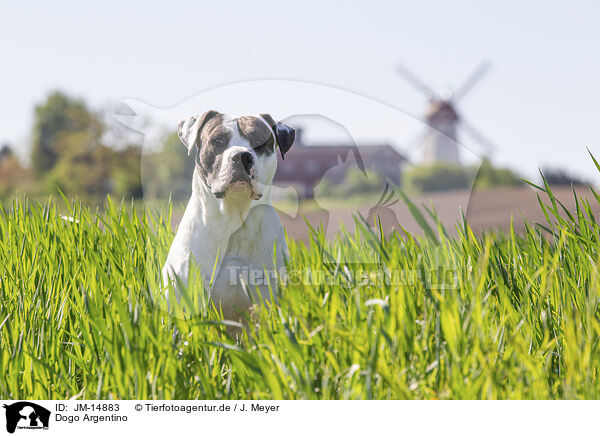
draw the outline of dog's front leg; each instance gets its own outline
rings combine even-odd
[[[175,290],[178,298],[183,290],[179,284],[187,287],[191,272],[193,277],[198,277],[197,271],[202,278],[205,287],[210,296],[213,277],[217,276],[227,250],[230,236],[241,224],[240,220],[225,219],[221,216],[219,207],[209,207],[210,214],[206,212],[207,205],[193,196],[189,202],[172,244],[162,272],[165,286],[171,285]]]

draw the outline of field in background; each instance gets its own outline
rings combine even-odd
[[[449,235],[457,236],[455,225],[462,217],[463,212],[475,233],[498,230],[507,232],[513,225],[517,233],[522,234],[525,230],[524,220],[531,223],[544,222],[546,218],[537,200],[538,191],[532,187],[519,187],[476,190],[455,190],[411,196],[410,200],[419,206],[434,207],[440,221],[446,229]],[[376,213],[369,214],[379,199],[380,195],[365,195],[347,198],[326,198],[315,201],[305,201],[275,200],[274,205],[285,227],[288,237],[308,243],[311,238],[311,227],[316,228],[323,224],[327,239],[334,239],[342,227],[352,230],[354,226],[354,216],[358,213],[364,217],[373,229],[376,225],[376,221],[368,217],[379,216],[385,235],[395,230],[401,231],[405,230],[412,234],[423,236],[423,230],[403,201],[398,201],[389,208],[393,213],[375,209]],[[573,209],[575,205],[572,187],[557,186],[551,188],[555,196],[569,209]],[[594,197],[588,186],[579,186],[575,188],[577,195],[590,200],[590,205],[595,214],[600,213],[600,206],[594,201]],[[173,206],[172,224],[175,231],[183,215],[185,202]],[[168,202],[156,200],[149,203],[137,202],[140,208],[145,205],[148,209],[155,210],[165,206]],[[434,225],[432,220],[426,217],[430,225]]]
[[[436,216],[408,201],[404,204],[420,231],[390,233],[357,222],[351,231],[329,239],[324,232],[314,233],[304,245],[290,238],[290,278],[277,305],[258,305],[240,337],[229,336],[232,327],[207,307],[201,315],[185,319],[161,310],[151,291],[173,236],[173,224],[169,210],[156,215],[133,213],[109,200],[104,211],[96,214],[74,202],[69,213],[76,221],[62,220],[56,204],[16,202],[0,212],[0,364],[4,369],[0,382],[0,398],[244,399],[495,398],[599,398],[600,327],[599,298],[600,225],[596,222],[598,202],[572,198],[572,207],[564,207],[546,186],[545,205],[537,205],[544,219],[540,225],[523,224],[521,234],[511,227],[504,232],[478,234],[466,221],[459,221],[453,233]]]
[[[538,191],[532,187],[520,188],[502,188],[475,190],[457,190],[432,193],[411,197],[411,201],[420,206],[434,207],[440,220],[450,235],[457,236],[455,225],[465,214],[470,226],[476,233],[493,230],[510,231],[512,221],[516,232],[522,234],[525,230],[524,220],[531,223],[547,221],[537,199]],[[310,229],[306,224],[305,217],[312,227],[318,227],[319,223],[326,223],[327,235],[332,239],[342,227],[354,229],[354,214],[359,212],[365,219],[376,214],[380,217],[382,226],[386,234],[395,229],[400,231],[404,229],[410,233],[423,235],[423,230],[403,201],[399,201],[387,208],[372,208],[377,204],[379,196],[359,196],[352,198],[333,198],[319,199],[318,203],[314,202],[306,202],[299,205],[291,202],[275,202],[289,237],[305,241],[310,240]],[[576,208],[572,188],[561,186],[552,187],[553,194],[569,209]],[[597,215],[600,211],[600,207],[594,200],[594,196],[588,187],[580,186],[575,188],[578,196],[591,199],[591,208]],[[377,223],[373,220],[367,220],[372,227]],[[433,221],[429,218],[429,223],[433,226]]]

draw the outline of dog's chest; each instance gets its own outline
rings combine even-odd
[[[284,266],[284,254],[287,250],[283,231],[280,220],[271,205],[260,205],[251,209],[243,224],[230,236],[227,249],[212,288],[212,297],[217,307],[222,306],[226,316],[237,316],[237,310],[247,308],[250,304],[250,300],[244,288],[256,296],[257,290],[263,298],[268,300],[273,291],[276,296],[277,288],[276,283],[272,279],[276,270],[279,274]]]
[[[224,258],[224,265],[229,261],[233,261],[237,264],[240,263],[244,266],[262,268],[263,266],[272,267],[273,265],[274,243],[279,239],[279,235],[282,231],[280,222],[273,208],[267,205],[261,205],[253,208],[249,211],[248,215],[240,227],[231,235]]]

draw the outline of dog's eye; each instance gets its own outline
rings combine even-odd
[[[260,152],[266,149],[268,143],[264,143],[255,147],[254,146],[254,150],[257,152]]]
[[[226,139],[222,136],[217,136],[212,139],[212,143],[219,146],[224,145],[225,145],[226,141]]]

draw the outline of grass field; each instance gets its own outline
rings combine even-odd
[[[476,235],[465,221],[457,223],[457,236],[449,238],[442,227],[430,228],[421,214],[429,213],[408,202],[415,219],[422,224],[425,238],[395,233],[385,237],[358,222],[356,229],[328,242],[317,230],[308,247],[290,240],[290,271],[319,271],[321,276],[309,285],[289,280],[276,307],[258,306],[241,337],[228,337],[226,326],[211,309],[187,318],[163,311],[152,290],[173,235],[168,211],[153,215],[114,204],[109,198],[104,212],[94,213],[73,201],[70,213],[78,222],[62,220],[56,201],[45,204],[17,201],[0,211],[0,363],[0,396],[5,399],[119,398],[192,399],[389,399],[600,398],[598,375],[600,344],[599,294],[600,226],[587,201],[579,199],[574,210],[566,212],[545,185],[539,195],[548,222],[527,225],[523,235],[514,231]]]

